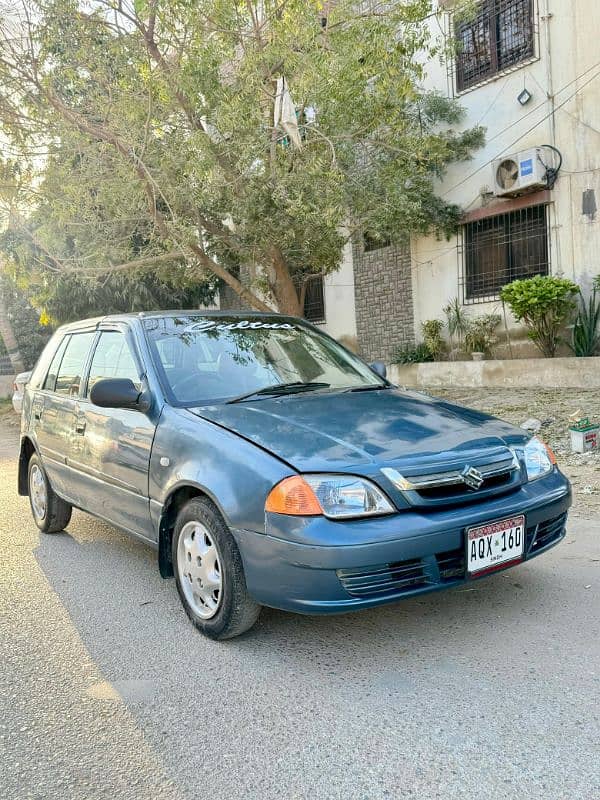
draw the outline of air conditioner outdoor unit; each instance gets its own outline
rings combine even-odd
[[[500,158],[492,162],[494,194],[498,196],[515,196],[539,188],[544,188],[548,187],[547,174],[547,168],[543,162],[542,148],[532,148],[527,150]]]

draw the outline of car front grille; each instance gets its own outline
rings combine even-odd
[[[464,457],[464,460],[441,469],[439,464],[433,464],[426,469],[410,468],[400,469],[400,474],[393,468],[384,468],[383,472],[402,493],[412,506],[434,506],[472,503],[518,488],[522,482],[524,474],[519,463],[511,452],[503,448],[486,459]],[[469,470],[475,470],[481,482],[475,489],[469,485],[468,478]]]
[[[529,549],[529,553],[534,553],[552,544],[564,535],[567,517],[566,512],[558,517],[543,522],[538,525],[528,529],[528,538],[531,534],[531,543]]]
[[[349,595],[365,599],[387,596],[400,596],[439,585],[450,584],[464,580],[466,572],[465,550],[463,546],[454,550],[439,553],[434,556],[355,569],[338,569],[337,574],[342,586]],[[527,528],[526,555],[534,554],[556,542],[564,535],[567,513]]]
[[[338,570],[337,574],[344,589],[352,596],[364,598],[390,594],[403,594],[428,585],[433,582],[428,575],[426,565],[423,560],[416,559],[370,567],[364,569]]]
[[[465,573],[465,552],[463,547],[458,549],[435,555],[436,557],[441,581],[446,582],[456,580],[463,580]]]
[[[464,483],[446,484],[438,486],[432,486],[418,490],[419,497],[429,500],[453,500],[457,498],[464,498],[466,494],[472,501],[477,499],[480,492],[496,488],[500,488],[510,483],[512,473],[511,469],[484,480],[479,489],[475,491],[466,487]]]

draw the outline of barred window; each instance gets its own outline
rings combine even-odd
[[[378,237],[374,236],[367,232],[365,232],[363,236],[364,253],[370,252],[390,246],[391,240],[388,236]]]
[[[549,274],[549,255],[546,205],[537,205],[468,223],[463,226],[463,301],[468,302],[483,302],[497,298],[502,287],[513,280]]]
[[[308,276],[306,280],[303,311],[305,319],[312,322],[325,322],[325,316],[324,285],[323,275],[319,274]]]
[[[458,91],[462,91],[528,59],[534,55],[534,21],[533,0],[482,0],[477,14],[474,19],[457,22],[455,29],[457,44],[456,69]]]

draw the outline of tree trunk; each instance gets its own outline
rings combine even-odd
[[[271,258],[275,273],[275,278],[271,285],[279,313],[295,316],[303,317],[303,312],[297,288],[293,281],[286,263],[279,249],[273,246],[271,253]]]
[[[0,293],[0,336],[3,340],[8,353],[13,370],[16,374],[25,370],[23,362],[8,314],[8,310],[2,293]]]

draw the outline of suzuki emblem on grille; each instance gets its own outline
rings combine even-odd
[[[461,475],[462,479],[466,485],[472,489],[477,490],[481,487],[484,481],[483,475],[475,468],[467,465]]]

